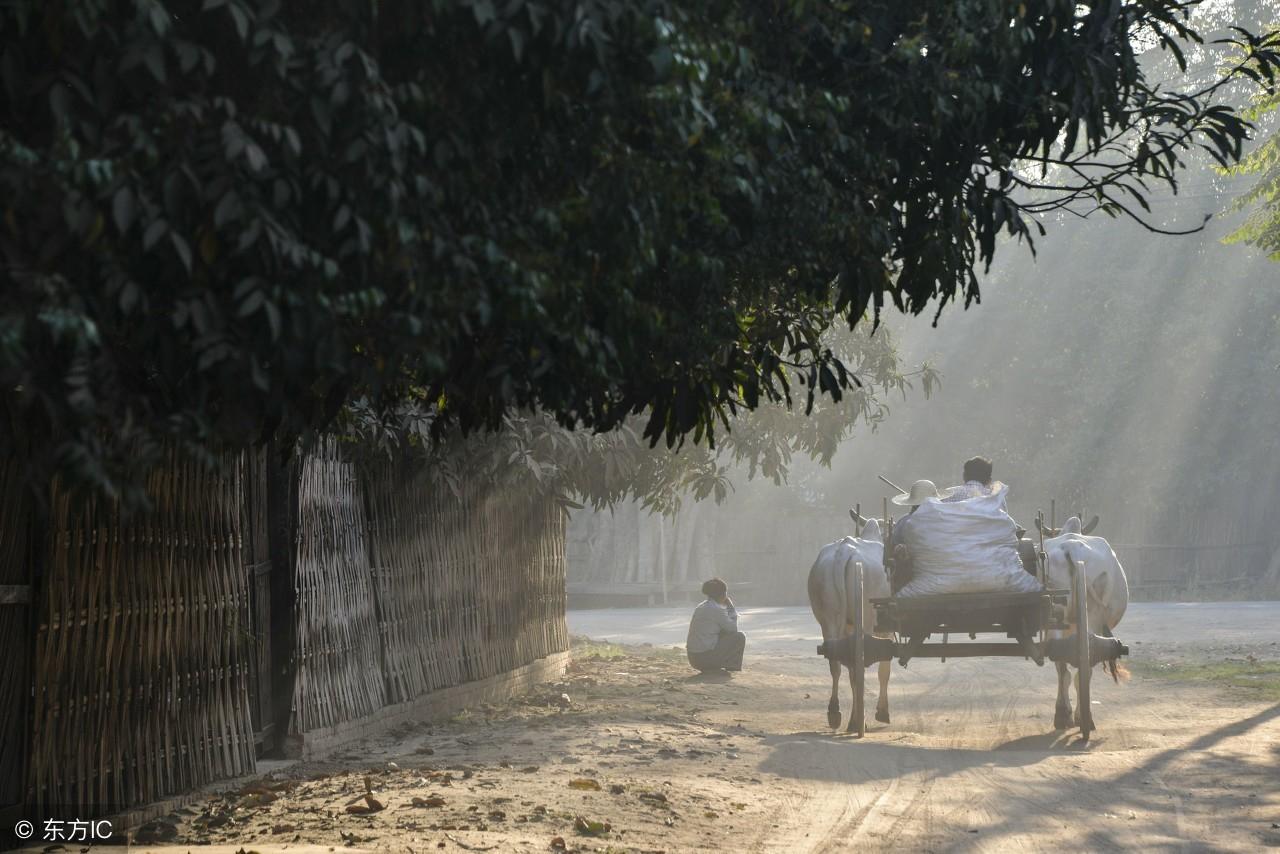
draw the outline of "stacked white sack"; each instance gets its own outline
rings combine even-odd
[[[1007,485],[997,484],[991,495],[949,502],[929,498],[916,510],[903,538],[913,557],[914,573],[912,580],[899,591],[898,596],[913,596],[978,592],[1029,592],[1041,589],[1039,581],[1024,570],[1017,551],[1015,525],[1006,508]]]

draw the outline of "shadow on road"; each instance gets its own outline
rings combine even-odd
[[[897,778],[906,772],[920,772],[940,777],[965,771],[976,767],[995,768],[1023,767],[1032,765],[1062,750],[1038,749],[987,749],[943,748],[883,741],[889,733],[869,734],[867,738],[859,739],[846,734],[828,733],[798,733],[768,738],[763,742],[773,750],[760,766],[761,771],[795,779],[856,783]]]
[[[686,683],[704,684],[713,683],[721,684],[734,681],[731,673],[724,671],[708,671],[693,674],[684,678],[682,681]]]

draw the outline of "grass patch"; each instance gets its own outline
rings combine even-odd
[[[647,644],[636,646],[629,646],[596,640],[583,636],[570,636],[570,647],[575,659],[619,660],[629,657],[647,658],[673,662],[686,662],[686,656],[683,648],[673,648],[665,646],[651,646]]]
[[[1270,700],[1280,700],[1280,661],[1228,661],[1202,664],[1131,661],[1126,665],[1140,675],[1180,682],[1194,682],[1245,690],[1257,697]]]
[[[655,647],[650,651],[646,651],[650,657],[665,661],[681,663],[687,663],[687,656],[683,647],[677,648],[662,646],[660,647]]]
[[[620,645],[606,642],[596,641],[589,638],[576,636],[571,639],[571,649],[575,658],[582,659],[592,659],[613,660],[625,658],[629,653]]]

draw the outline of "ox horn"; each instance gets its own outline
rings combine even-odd
[[[1044,523],[1042,519],[1037,518],[1036,525],[1038,532],[1043,536],[1047,538],[1052,538],[1061,535],[1061,528],[1054,528]]]
[[[867,524],[867,519],[860,514],[854,509],[850,507],[849,513],[853,521],[860,526]]]
[[[1099,522],[1099,516],[1095,514],[1082,529],[1081,532],[1084,536],[1090,534],[1097,526]]]

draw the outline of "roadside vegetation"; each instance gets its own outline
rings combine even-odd
[[[1247,693],[1251,699],[1280,701],[1280,661],[1258,659],[1251,655],[1244,659],[1227,659],[1221,662],[1205,663],[1177,662],[1154,662],[1136,658],[1127,663],[1130,670],[1141,675],[1178,682],[1191,682],[1238,690]]]

